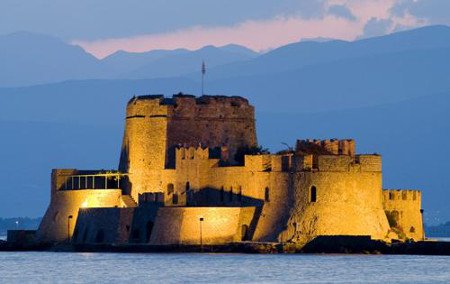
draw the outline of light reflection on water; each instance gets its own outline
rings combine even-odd
[[[450,257],[442,256],[398,256],[376,255],[314,255],[304,254],[290,255],[210,254],[133,254],[101,253],[63,253],[41,252],[0,252],[0,283],[19,282],[93,282],[97,283],[126,282],[184,282],[197,283],[226,282],[230,283],[273,282],[317,283],[336,282],[346,283],[350,282],[357,283],[362,282],[413,283],[450,282]]]

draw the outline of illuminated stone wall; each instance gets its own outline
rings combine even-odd
[[[161,207],[158,211],[153,231],[149,243],[155,245],[184,244],[220,244],[241,241],[246,229],[242,229],[250,226],[255,208],[249,207],[199,207],[195,208],[191,207]],[[204,221],[200,221],[202,217]]]
[[[53,242],[64,241],[68,239],[68,235],[72,237],[78,215],[78,212],[81,207],[89,208],[102,207],[113,207],[122,205],[121,196],[122,192],[118,189],[105,189],[97,190],[61,190],[52,194],[50,204],[45,214],[37,232],[37,237],[40,242]],[[72,215],[71,219],[67,218]]]
[[[356,157],[354,161],[348,156],[330,156],[318,156],[318,166],[310,171],[298,172],[294,174],[294,205],[287,229],[282,235],[281,239],[290,240],[305,241],[319,235],[369,235],[375,239],[386,239],[390,229],[382,205],[382,188],[381,157],[377,155]]]
[[[420,240],[424,238],[423,221],[421,211],[421,192],[417,190],[383,190],[383,205],[390,224],[394,228],[399,231],[399,237],[409,239]]]
[[[354,140],[298,140],[295,151],[278,155],[248,155],[244,157],[244,165],[237,165],[233,159],[238,147],[257,145],[253,107],[245,99],[237,97],[196,97],[179,95],[172,98],[157,96],[134,97],[128,104],[119,170],[129,174],[128,181],[121,184],[121,190],[64,190],[67,177],[80,172],[74,169],[57,170],[52,173],[51,203],[38,232],[38,237],[44,241],[61,241],[67,238],[67,216],[74,216],[68,234],[72,234],[80,207],[102,207],[111,209],[82,211],[84,228],[96,227],[87,233],[86,242],[96,241],[99,230],[103,230],[105,240],[124,242],[126,234],[131,235],[129,242],[149,242],[153,244],[195,244],[199,233],[198,220],[203,215],[206,228],[205,243],[222,243],[242,239],[242,225],[248,226],[245,238],[255,241],[307,241],[319,235],[369,235],[373,238],[385,240],[400,232],[407,238],[419,239],[423,233],[420,212],[420,192],[406,193],[407,199],[401,198],[388,199],[390,192],[382,193],[382,164],[380,155],[356,155]],[[121,211],[121,207],[133,207],[134,202],[145,199],[146,193],[160,193],[157,207],[148,207],[144,201],[135,210],[129,209]],[[395,226],[390,227],[388,219],[393,211],[398,212]],[[151,238],[148,229],[149,225],[154,226]],[[111,221],[108,218],[107,210],[111,210]]]
[[[227,144],[231,163],[238,148],[242,146],[253,146],[257,144],[256,137],[254,115],[254,109],[247,100],[239,97],[210,97],[206,96],[198,98],[191,96],[179,95],[172,98],[164,98],[160,96],[145,96],[133,98],[128,104],[119,170],[130,173],[130,186],[125,189],[125,193],[130,194],[136,200],[139,193],[159,191],[162,170],[166,168],[174,168],[175,147],[181,145],[194,146],[219,147]]]

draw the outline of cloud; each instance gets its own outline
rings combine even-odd
[[[104,57],[118,50],[125,50],[131,52],[142,52],[157,49],[174,49],[178,48],[197,49],[207,45],[214,45],[219,46],[232,43],[242,45],[257,51],[262,51],[271,49],[307,38],[333,38],[347,40],[353,40],[358,38],[379,35],[402,29],[423,25],[425,23],[407,11],[400,13],[395,10],[400,0],[317,0],[313,1],[295,0],[285,0],[280,2],[279,8],[282,13],[267,19],[247,20],[232,25],[197,25],[161,32],[157,32],[140,35],[93,40],[78,39],[73,41],[89,52],[100,58]]]
[[[366,38],[367,37],[371,37],[380,36],[390,32],[393,24],[393,21],[390,19],[383,19],[371,18],[366,24],[364,27],[364,31],[362,37]]]
[[[393,14],[402,17],[408,16],[412,16],[418,18],[423,22],[430,24],[450,24],[450,0],[399,0],[396,4],[392,9]]]
[[[46,34],[66,39],[82,38],[88,40],[107,38],[127,37],[158,33],[166,33],[197,26],[209,27],[216,26],[231,26],[248,21],[261,21],[271,19],[277,16],[284,17],[301,17],[307,19],[322,17],[326,0],[187,0],[94,0],[0,0],[0,34],[11,33],[22,30]]]
[[[347,6],[341,5],[331,5],[328,9],[327,13],[328,12],[331,15],[335,15],[335,16],[344,18],[352,21],[356,20],[356,18],[352,13]]]
[[[247,21],[238,25],[227,27],[193,27],[188,29],[184,29],[169,33],[153,34],[141,36],[93,41],[87,41],[77,40],[72,43],[79,45],[89,52],[100,58],[104,57],[118,50],[126,50],[132,52],[142,52],[157,49],[175,49],[181,47],[189,49],[195,49],[200,48],[206,45],[214,45],[219,46],[231,43],[242,45],[257,51],[262,51],[278,47],[285,44],[298,41],[303,38],[325,37],[330,38],[337,38],[351,40],[361,33],[363,26],[356,25],[350,20],[330,15],[319,19],[285,18],[280,17],[266,21]]]

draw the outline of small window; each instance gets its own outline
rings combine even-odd
[[[402,192],[402,200],[407,200],[407,192]]]
[[[171,183],[170,182],[167,186],[167,193],[169,194],[173,194],[174,192],[174,185]]]
[[[264,200],[267,202],[271,201],[270,200],[270,191],[268,187],[266,187],[264,193]]]
[[[412,225],[410,228],[410,233],[415,233],[415,229]]]
[[[310,190],[310,202],[316,202],[317,200],[317,190],[315,186],[312,186]]]
[[[190,189],[190,183],[188,182],[186,182],[185,189],[185,190],[187,193]]]
[[[417,194],[414,190],[413,195],[413,200],[416,200],[417,198]]]
[[[390,200],[394,200],[395,198],[395,196],[393,192],[389,192],[389,198]]]

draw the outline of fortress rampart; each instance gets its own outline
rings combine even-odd
[[[175,147],[180,145],[193,146],[202,146],[211,148],[227,146],[229,162],[233,163],[235,154],[240,147],[248,147],[257,145],[253,105],[249,105],[247,100],[240,97],[203,96],[198,98],[187,95],[174,95],[173,98],[165,98],[161,96],[145,96],[132,98],[127,106],[127,114],[119,170],[131,173],[129,187],[125,190],[136,199],[139,193],[154,190],[158,185],[151,182],[154,178],[149,177],[161,175],[161,170],[168,168],[174,168],[175,158]]]
[[[355,141],[351,139],[297,140],[295,149],[277,154],[251,153],[257,144],[253,106],[245,99],[239,97],[205,96],[197,98],[187,95],[176,95],[171,98],[160,96],[147,96],[135,97],[128,102],[119,171],[82,171],[74,169],[61,169],[52,171],[51,203],[37,232],[41,241],[62,241],[73,235],[75,243],[100,243],[199,244],[199,221],[205,230],[204,244],[220,244],[237,241],[306,242],[318,236],[351,235],[365,235],[379,240],[404,239],[424,239],[420,208],[421,200],[419,191],[382,191],[382,156],[375,154],[369,155],[356,153]],[[235,155],[244,148],[244,154]]]
[[[423,220],[421,204],[421,192],[418,190],[383,190],[383,205],[391,227],[397,230],[408,239],[420,240],[424,238]]]

